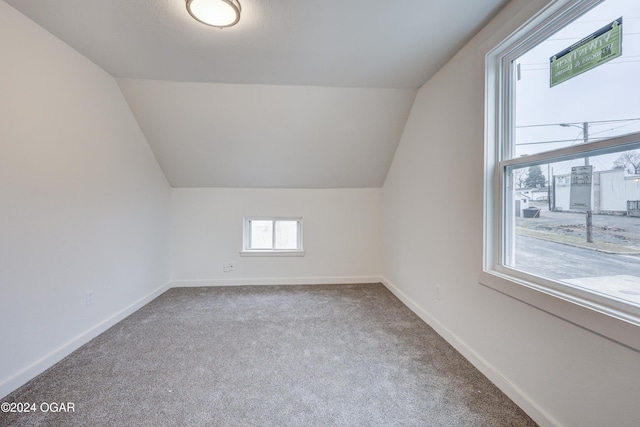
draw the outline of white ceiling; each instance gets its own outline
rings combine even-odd
[[[183,0],[4,0],[117,78],[119,84],[168,179],[172,186],[353,188],[382,186],[417,89],[432,75],[508,0],[314,0],[241,0],[242,14],[239,24],[223,30],[200,25],[187,14]]]

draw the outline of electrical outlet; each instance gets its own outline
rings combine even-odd
[[[441,289],[439,285],[437,285],[435,289],[436,293],[436,298],[439,302],[441,299]]]
[[[232,263],[224,263],[223,266],[223,272],[230,272],[234,271],[234,264]]]
[[[92,290],[88,290],[86,293],[86,305],[89,306],[90,306],[94,304],[94,291]]]

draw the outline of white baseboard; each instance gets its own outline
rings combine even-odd
[[[151,301],[170,288],[168,282],[151,292],[87,330],[43,357],[36,362],[28,366],[16,374],[0,383],[0,397],[6,396],[61,360],[77,349],[102,333]]]
[[[498,370],[479,355],[462,340],[448,329],[386,278],[382,277],[381,282],[386,287],[410,309],[449,343],[494,384],[541,426],[546,427],[559,427],[561,424],[545,411],[536,404],[516,386],[500,374]]]
[[[383,279],[379,276],[319,276],[317,277],[303,277],[281,278],[245,278],[213,279],[174,281],[170,282],[170,287],[192,287],[225,286],[260,285],[310,285],[333,284],[354,284],[381,283]]]

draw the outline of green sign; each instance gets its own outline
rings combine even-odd
[[[618,57],[622,55],[622,16],[616,20],[555,55],[550,58],[550,88],[578,75],[594,68],[606,62]]]

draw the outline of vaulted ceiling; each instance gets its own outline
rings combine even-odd
[[[360,188],[382,186],[418,88],[440,69],[471,36],[508,0],[341,0],[240,0],[242,11],[240,22],[232,28],[220,29],[200,25],[187,14],[184,0],[4,0],[115,77],[172,187]]]

